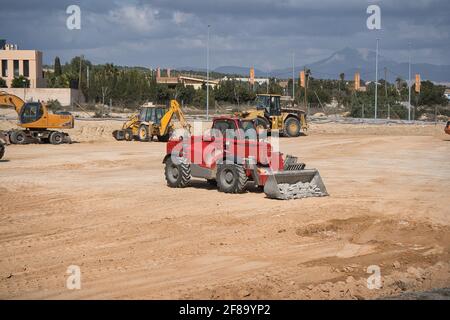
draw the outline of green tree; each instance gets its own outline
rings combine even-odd
[[[25,77],[22,75],[19,76],[14,78],[11,85],[12,88],[29,88],[30,84],[30,80]]]
[[[57,55],[55,58],[54,65],[54,74],[57,78],[58,77],[62,75],[62,69],[60,61],[60,59]]]
[[[0,88],[7,88],[7,84],[5,80],[2,78],[0,78]]]

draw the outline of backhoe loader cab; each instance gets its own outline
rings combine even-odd
[[[158,106],[156,107],[142,107],[140,111],[139,118],[141,122],[151,123],[160,124],[163,117],[167,112],[167,108]]]

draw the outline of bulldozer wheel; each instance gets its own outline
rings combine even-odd
[[[139,140],[145,142],[145,141],[149,141],[149,131],[147,126],[143,124],[139,128],[138,134],[139,138]]]
[[[244,191],[246,182],[247,182],[247,177],[244,169],[242,166],[234,164],[226,164],[219,167],[216,178],[217,183],[219,191],[227,193],[241,193]]]
[[[298,119],[294,118],[290,117],[292,118],[288,118],[285,122],[285,126],[284,130],[285,134],[289,137],[298,137],[300,134],[300,123]]]
[[[126,141],[132,141],[133,139],[133,134],[131,130],[126,130],[124,134],[124,137]]]
[[[49,142],[54,145],[58,145],[64,142],[64,134],[56,131],[51,133],[49,138]]]
[[[13,144],[25,144],[26,142],[26,136],[24,132],[22,131],[12,131],[10,135],[10,142]]]
[[[5,147],[1,141],[0,144],[0,158],[1,160],[4,155],[5,151]]]
[[[191,171],[190,166],[186,159],[182,158],[178,158],[179,162],[178,164],[174,163],[170,157],[169,157],[165,163],[165,178],[168,186],[175,188],[182,188],[186,187],[189,183],[191,178]]]

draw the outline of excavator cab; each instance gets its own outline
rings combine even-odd
[[[275,116],[280,116],[281,114],[280,100],[281,96],[279,95],[261,94],[256,96],[256,106],[257,110],[264,110],[265,115],[266,117]]]
[[[20,123],[25,124],[32,123],[37,121],[41,119],[44,113],[43,107],[41,103],[37,102],[32,102],[34,103],[25,103],[21,110],[19,115]]]

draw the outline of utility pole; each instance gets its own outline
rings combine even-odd
[[[388,100],[387,87],[387,69],[385,66],[384,71],[385,87],[385,104],[387,103],[388,108],[388,112],[387,119],[390,119],[390,105]]]
[[[294,107],[295,101],[295,54],[293,51],[292,58],[292,98],[293,100],[292,103]]]
[[[411,43],[409,43],[409,63],[408,61],[409,67],[409,73],[408,90],[408,121],[411,121]]]
[[[79,74],[78,92],[78,103],[80,103],[81,92],[81,88],[82,72],[82,65],[83,55],[80,55],[80,59]]]
[[[208,23],[207,30],[207,79],[206,84],[207,88],[206,107],[206,119],[208,122],[209,118],[209,48],[210,30],[210,26]]]
[[[307,93],[308,79],[309,77],[306,72],[306,67],[304,67],[305,86],[305,94],[304,99],[305,109],[307,113],[307,116],[309,116],[309,109],[307,103]]]
[[[375,110],[374,119],[377,119],[377,107],[378,99],[377,101],[378,83],[378,54],[379,44],[379,40],[377,37],[376,42],[376,70],[375,75],[376,73],[375,86]]]

